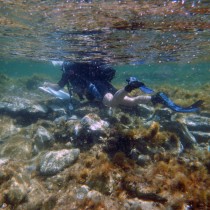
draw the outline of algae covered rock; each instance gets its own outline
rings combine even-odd
[[[6,196],[7,203],[14,205],[16,205],[20,203],[26,198],[27,194],[27,189],[23,186],[17,185],[19,186],[11,186],[11,187],[8,192]]]
[[[22,174],[15,174],[11,179],[8,184],[10,184],[9,188],[8,189],[5,193],[5,199],[7,203],[12,205],[14,206],[19,204],[27,199],[28,187],[28,182],[27,177],[26,177]]]
[[[29,160],[31,157],[32,153],[32,149],[31,142],[27,139],[23,137],[25,136],[19,135],[15,135],[9,138],[5,143],[1,145],[0,150],[0,154],[2,157],[6,157],[10,158],[14,160]]]
[[[46,153],[42,158],[40,164],[40,171],[41,175],[54,175],[58,173],[64,169],[66,167],[71,165],[75,162],[79,155],[80,151],[79,149],[72,149],[68,150],[66,149],[62,149],[64,150],[56,151],[51,151]]]
[[[30,182],[30,189],[27,195],[27,202],[21,203],[22,204],[18,206],[18,209],[25,210],[46,209],[53,209],[53,205],[55,205],[55,199],[51,200],[51,208],[44,208],[44,206],[49,198],[50,198],[50,193],[49,195],[47,191],[41,184],[41,183],[36,180],[32,179]]]

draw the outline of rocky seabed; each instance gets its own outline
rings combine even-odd
[[[144,105],[140,105],[132,110],[121,108],[113,110],[93,104],[75,102],[74,110],[68,110],[68,102],[50,98],[34,100],[16,96],[6,96],[1,98],[0,105],[1,118],[0,131],[0,209],[94,209],[140,209],[144,210],[153,209],[209,209],[210,191],[209,170],[210,166],[209,157],[210,148],[209,144],[210,136],[210,113],[203,111],[191,114],[176,114],[165,108],[155,108]],[[191,189],[187,186],[193,183],[191,175],[198,177],[202,176],[200,182]]]

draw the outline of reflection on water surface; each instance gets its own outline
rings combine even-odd
[[[124,1],[48,1],[29,1],[19,0],[15,1],[1,0],[0,18],[1,30],[0,36],[1,42],[1,50],[0,54],[2,58],[31,58],[41,60],[57,59],[88,60],[95,58],[102,58],[112,63],[128,63],[132,64],[153,63],[176,61],[190,62],[194,60],[209,60],[210,44],[209,45],[210,29],[209,15],[210,13],[210,3],[207,1],[137,1],[132,0]]]

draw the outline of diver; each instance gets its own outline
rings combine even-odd
[[[61,79],[57,84],[45,82],[44,86],[47,86],[57,91],[63,88],[67,85],[71,96],[71,86],[73,91],[79,96],[80,100],[83,100],[85,95],[87,100],[91,101],[94,100],[102,102],[106,106],[111,107],[115,107],[121,105],[129,107],[135,106],[139,104],[146,104],[151,103],[155,105],[159,103],[167,107],[176,112],[195,112],[199,110],[201,105],[204,103],[200,100],[191,105],[187,107],[183,107],[176,104],[163,92],[159,92],[155,93],[143,83],[133,76],[126,80],[128,84],[122,89],[118,90],[111,84],[111,80],[114,78],[115,74],[115,69],[114,69],[108,65],[98,61],[93,61],[89,63],[80,63],[65,61],[62,66],[63,73]],[[132,90],[139,89],[148,95],[141,95],[134,97],[130,97],[129,94]],[[151,96],[147,94],[152,94]]]

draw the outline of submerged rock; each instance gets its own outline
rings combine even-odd
[[[27,202],[21,204],[18,209],[22,210],[26,210],[47,209],[53,209],[53,205],[55,205],[55,200],[52,200],[52,204],[51,202],[52,208],[46,208],[42,207],[45,205],[47,198],[48,200],[50,196],[47,191],[41,184],[41,183],[36,180],[32,179],[30,182],[30,187],[28,191],[27,198]]]
[[[84,127],[85,127],[90,130],[93,131],[105,131],[105,129],[110,125],[105,121],[100,119],[100,117],[99,117],[95,114],[89,114],[87,115],[81,119],[80,123],[84,129]]]
[[[164,130],[169,130],[167,131],[174,132],[179,137],[182,144],[184,148],[191,148],[195,146],[198,142],[197,141],[198,134],[203,131],[202,135],[206,137],[208,136],[208,132],[210,132],[210,118],[206,117],[199,116],[194,114],[188,115],[183,114],[177,115],[177,113],[174,113],[170,110],[166,108],[163,109],[156,110],[156,111],[148,123],[152,123],[154,120],[160,123]],[[199,132],[199,133],[195,133],[195,131]],[[204,132],[206,132],[205,136]],[[193,134],[194,132],[195,136]]]
[[[95,190],[92,190],[87,193],[87,198],[91,200],[96,204],[101,202],[103,199],[103,194],[102,194],[99,192]]]
[[[181,121],[182,122],[187,126],[190,131],[195,131],[210,132],[210,118],[206,117],[193,114],[187,116],[182,118]]]
[[[81,200],[87,197],[87,195],[90,190],[90,188],[86,185],[82,185],[82,186],[76,189],[76,191],[75,195],[76,199]]]
[[[7,157],[16,160],[27,160],[31,158],[32,152],[32,144],[29,140],[25,138],[21,135],[16,135],[14,136],[13,136],[9,139],[3,144],[1,145],[0,150],[0,156],[5,157]]]
[[[25,98],[21,98],[16,96],[11,96],[9,97],[5,97],[1,100],[0,105],[0,111],[13,112],[22,112],[38,114],[46,114],[48,110],[46,106],[42,105],[36,103],[31,100]]]
[[[206,143],[210,141],[210,132],[206,133],[208,132],[195,131],[191,131],[192,135],[196,138],[197,142],[200,143],[206,142]]]
[[[106,135],[108,127],[109,127],[109,123],[103,120],[101,120],[99,116],[95,114],[89,114],[85,116],[75,125],[74,126],[74,134],[77,138],[76,143],[80,143],[89,142],[89,143],[100,139],[99,137],[102,135]],[[81,141],[82,139],[83,141],[83,142]]]
[[[39,151],[40,151],[49,147],[52,146],[52,145],[54,142],[53,136],[48,132],[48,130],[41,126],[39,126],[35,134],[34,139],[33,150],[36,155]]]
[[[182,119],[179,119],[180,122],[187,127],[192,136],[196,139],[197,143],[208,143],[210,139],[210,119],[208,115],[202,116],[194,114],[193,114],[180,118]]]
[[[18,133],[21,129],[16,126],[15,125],[14,120],[11,118],[6,116],[2,116],[4,117],[1,117],[0,122],[1,122],[0,125],[0,144],[3,143],[12,136]]]
[[[27,199],[28,187],[29,187],[28,178],[26,174],[16,173],[14,175],[8,183],[10,185],[8,189],[6,190],[4,194],[5,200],[7,203],[13,205],[11,206],[15,206],[19,204]]]
[[[126,209],[127,210],[127,209],[138,210],[138,209],[141,210],[156,210],[165,209],[162,207],[164,206],[159,203],[158,202],[158,206],[156,202],[150,201],[146,201],[140,200],[136,198],[134,199],[128,199],[124,205]]]
[[[139,104],[137,108],[140,115],[140,117],[145,118],[146,118],[146,119],[151,117],[154,113],[154,108],[146,105],[144,104]]]
[[[51,151],[46,153],[42,158],[40,164],[40,171],[41,175],[54,175],[58,173],[64,169],[66,167],[71,165],[75,162],[79,155],[80,151],[79,149],[72,149],[68,150],[66,149],[62,149],[64,150],[56,151]]]
[[[131,150],[131,154],[130,154],[132,159],[136,160],[137,164],[141,165],[142,166],[143,166],[151,162],[151,157],[148,155],[141,154],[136,148]]]
[[[25,185],[19,185],[21,184],[16,185],[12,184],[10,188],[6,195],[6,199],[7,203],[14,205],[16,205],[20,203],[25,199],[27,195],[27,191],[26,187],[23,186]]]
[[[180,140],[184,148],[192,148],[196,143],[197,145],[197,142],[195,138],[188,129],[187,126],[177,121],[172,122],[174,123],[163,123],[164,128],[167,129],[172,132],[176,133],[180,138]]]

